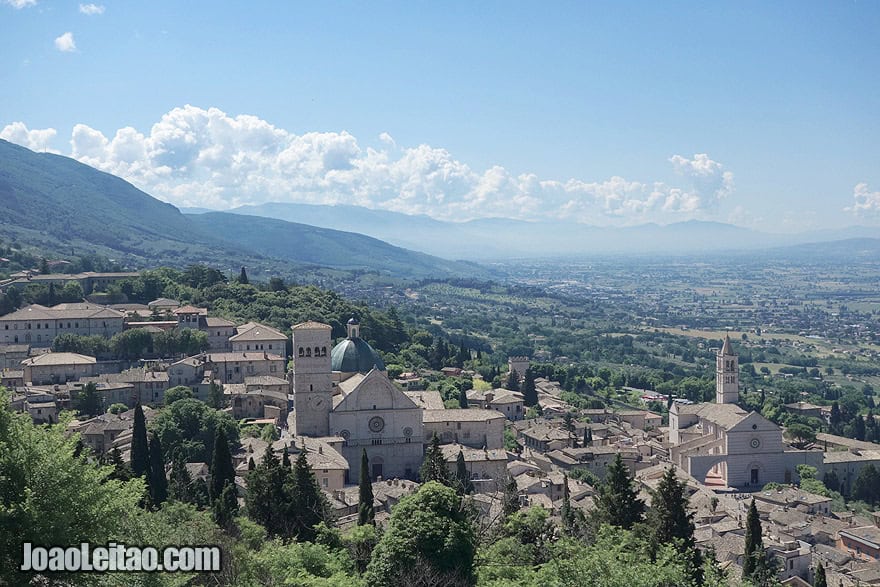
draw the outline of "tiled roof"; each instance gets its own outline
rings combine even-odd
[[[462,422],[467,421],[478,422],[505,419],[504,415],[499,412],[494,410],[472,409],[446,409],[442,410],[436,409],[428,409],[423,411],[423,422],[428,423],[432,423],[452,421],[458,421]]]
[[[20,363],[24,366],[43,366],[66,365],[83,365],[96,363],[97,358],[70,352],[50,352],[25,359]]]

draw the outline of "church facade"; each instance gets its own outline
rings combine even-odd
[[[337,437],[342,439],[341,451],[349,465],[349,483],[359,478],[363,449],[368,453],[371,478],[415,478],[422,462],[424,437],[421,407],[389,380],[381,357],[360,335],[359,324],[354,318],[347,323],[347,338],[331,349],[331,326],[316,322],[306,322],[292,326],[293,366],[290,375],[293,398],[293,435],[298,436],[321,437]]]
[[[670,457],[672,461],[699,481],[722,487],[755,491],[770,482],[793,483],[798,481],[796,468],[798,464],[807,464],[822,469],[823,452],[790,449],[783,441],[781,428],[756,412],[748,412],[736,405],[739,398],[739,372],[738,359],[728,336],[716,357],[716,402],[686,405],[672,404],[669,423]]]

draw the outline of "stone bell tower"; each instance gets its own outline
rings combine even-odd
[[[329,432],[329,415],[332,408],[331,347],[331,325],[311,321],[292,326],[292,344],[293,366],[291,377],[294,399],[294,434],[308,436],[327,436]]]
[[[723,404],[734,404],[738,402],[739,396],[739,376],[738,357],[733,350],[728,333],[725,337],[723,345],[716,357],[716,403]]]

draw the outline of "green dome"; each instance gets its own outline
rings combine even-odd
[[[359,337],[345,339],[333,348],[331,354],[331,370],[347,373],[366,373],[376,368],[380,371],[386,371],[383,360],[375,350],[365,341]]]

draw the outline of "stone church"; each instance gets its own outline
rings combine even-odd
[[[669,421],[670,459],[697,480],[712,486],[755,491],[770,482],[791,483],[798,481],[796,466],[804,463],[822,469],[823,453],[819,451],[793,450],[783,442],[782,429],[756,412],[748,412],[737,405],[739,398],[739,373],[738,358],[729,339],[727,335],[716,357],[716,402],[686,405],[672,404]]]
[[[347,324],[347,338],[331,348],[331,326],[317,322],[305,322],[292,327],[293,366],[290,376],[293,398],[293,436],[338,437],[343,441],[341,451],[349,465],[349,483],[359,479],[362,449],[366,449],[370,464],[370,477],[415,479],[423,458],[423,411],[415,402],[389,380],[381,356],[360,335],[360,325],[353,317]]]

